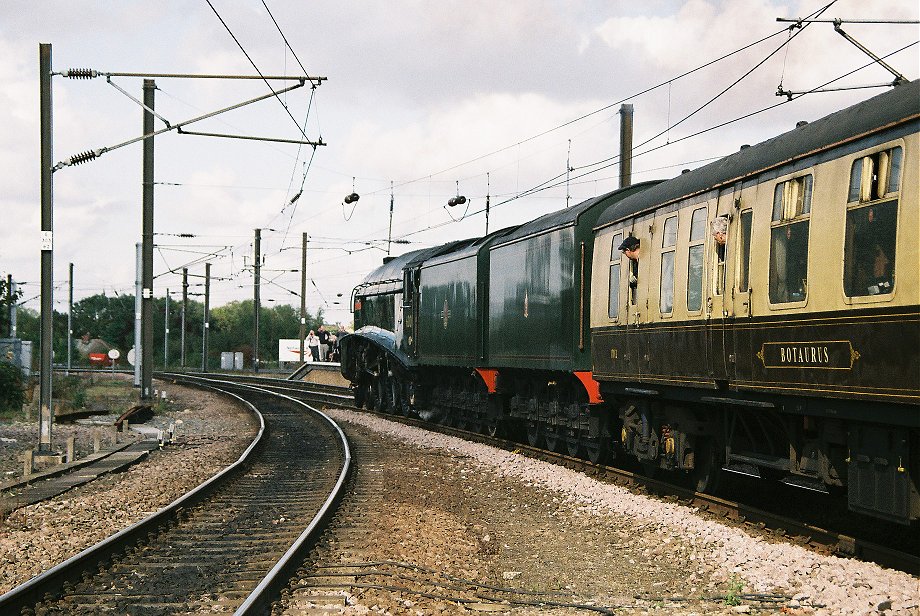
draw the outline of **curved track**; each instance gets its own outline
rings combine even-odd
[[[526,455],[585,472],[602,480],[684,503],[727,521],[773,537],[784,537],[788,541],[806,546],[821,553],[857,558],[873,562],[914,574],[920,573],[920,558],[915,554],[860,538],[858,531],[836,532],[802,520],[797,513],[771,511],[736,501],[690,490],[617,467],[595,464],[587,460],[525,445],[517,441],[492,437],[478,433],[400,416],[384,414],[388,419],[522,453]],[[315,403],[355,409],[349,388],[239,375],[232,377],[248,383],[259,381],[264,387]]]
[[[158,376],[219,390],[245,402],[261,420],[260,432],[237,462],[167,507],[0,597],[0,613],[16,613],[24,608],[46,614],[95,614],[104,612],[146,614],[209,610],[215,605],[238,614],[264,613],[299,562],[338,497],[350,468],[351,454],[345,435],[328,417],[295,399],[257,387],[212,377],[165,374]]]

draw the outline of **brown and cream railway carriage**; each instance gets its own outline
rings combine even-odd
[[[904,523],[920,518],[920,255],[918,251],[920,170],[920,88],[915,81],[814,122],[623,199],[600,216],[595,233],[591,314],[593,371],[605,401],[622,421],[622,447],[651,467],[694,470],[700,488],[710,487],[720,468],[756,476],[771,475],[791,484],[818,490],[845,486],[851,510]],[[630,260],[617,249],[630,234],[640,241],[637,260]]]

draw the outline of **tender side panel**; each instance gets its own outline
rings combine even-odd
[[[576,253],[573,227],[566,227],[492,248],[490,257],[489,298],[489,360],[491,364],[517,368],[571,370],[573,363],[571,342],[576,334],[577,291],[575,284]]]
[[[477,270],[475,255],[469,257],[422,268],[420,279],[420,301],[419,322],[417,332],[420,363],[432,365],[474,365],[476,360],[477,326]]]

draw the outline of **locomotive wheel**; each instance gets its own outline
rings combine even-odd
[[[568,455],[572,457],[578,457],[582,449],[582,441],[578,430],[569,430],[565,438]]]
[[[411,417],[415,416],[415,412],[412,406],[411,399],[412,401],[412,386],[408,383],[400,381],[400,403],[399,412],[405,417]]]
[[[565,437],[561,433],[560,429],[556,426],[546,426],[544,430],[544,437],[546,444],[546,449],[555,452],[561,452],[560,448]]]
[[[711,439],[699,439],[696,444],[695,459],[695,465],[689,476],[691,488],[698,492],[714,493],[718,488],[721,477],[721,465],[717,459],[716,454],[717,449]]]
[[[389,381],[389,396],[388,405],[390,412],[397,415],[402,414],[402,385],[400,380],[396,378],[391,378]]]
[[[526,426],[527,440],[529,445],[533,447],[539,447],[542,445],[543,437],[543,431],[540,423],[533,421],[528,421]]]
[[[659,463],[657,459],[653,460],[641,460],[640,462],[642,475],[650,479],[654,479],[659,469]]]
[[[389,408],[388,401],[389,403],[390,389],[388,381],[385,377],[379,377],[374,384],[374,397],[373,404],[374,410],[383,413],[387,412]]]
[[[607,437],[593,438],[588,437],[583,440],[583,445],[587,458],[593,463],[598,464],[602,464],[606,462],[610,453],[610,448],[608,444],[609,438],[609,434]]]
[[[360,409],[364,406],[367,399],[367,385],[362,382],[358,382],[353,388],[354,403],[356,407]]]

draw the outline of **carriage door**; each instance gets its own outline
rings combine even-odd
[[[717,380],[727,381],[733,374],[732,361],[734,359],[732,333],[732,325],[734,318],[733,293],[733,273],[728,264],[732,262],[735,230],[738,226],[734,207],[736,186],[720,190],[716,203],[710,203],[710,213],[707,245],[709,269],[706,314],[709,367],[710,376]]]
[[[648,372],[649,353],[647,336],[641,325],[648,322],[648,303],[649,277],[652,246],[651,238],[640,222],[633,221],[632,225],[624,230],[623,238],[632,235],[640,241],[637,259],[631,259],[624,255],[621,260],[622,266],[619,275],[623,278],[626,292],[622,309],[625,313],[626,334],[626,365],[630,373],[640,378]]]
[[[752,232],[753,226],[753,211],[738,200],[740,208],[736,210],[736,214],[731,226],[734,237],[730,237],[729,241],[737,256],[732,260],[734,276],[731,292],[733,299],[733,316],[732,337],[734,346],[729,366],[731,376],[735,380],[748,380],[752,378],[753,363],[755,356],[752,350],[751,328],[745,327],[747,321],[752,317],[752,296],[750,272]]]

